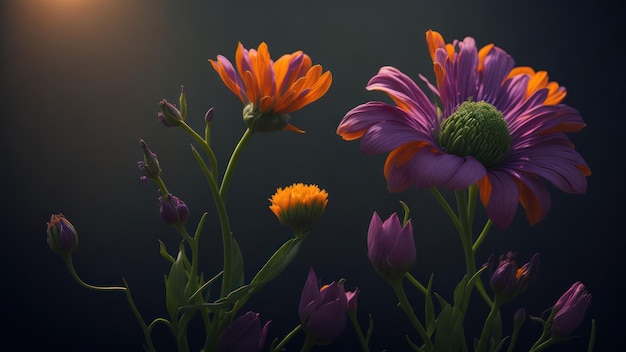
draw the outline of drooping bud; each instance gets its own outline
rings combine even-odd
[[[74,226],[61,214],[56,215],[51,215],[50,221],[47,224],[47,242],[50,248],[56,253],[62,256],[69,256],[77,248],[78,242],[78,237]]]
[[[144,161],[139,161],[138,166],[144,174],[140,179],[141,181],[145,182],[149,179],[157,179],[160,175],[162,171],[156,154],[151,151],[143,139],[140,139],[140,143],[143,150],[144,156]]]
[[[243,110],[243,119],[249,129],[254,132],[269,132],[281,130],[287,127],[290,116],[287,114],[280,114],[269,112],[264,112],[258,109],[255,103],[248,103]]]
[[[177,197],[173,195],[169,194],[164,197],[159,197],[160,209],[160,215],[162,220],[167,224],[176,226],[180,226],[184,225],[187,221],[189,216],[189,210],[185,203]]]
[[[501,112],[492,105],[483,101],[479,102],[466,101],[460,105],[454,113],[442,121],[438,135],[439,145],[448,153],[460,156],[471,156],[478,160],[486,167],[496,166],[508,154],[511,144],[511,139],[507,124]]]

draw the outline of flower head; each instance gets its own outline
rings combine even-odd
[[[551,327],[552,336],[561,339],[566,338],[573,334],[576,329],[580,324],[587,310],[591,303],[591,296],[586,290],[584,285],[580,282],[576,282],[561,296],[553,308],[555,313]]]
[[[248,352],[261,351],[265,341],[270,322],[269,320],[262,328],[259,314],[250,311],[234,320],[228,328],[220,336],[218,348],[218,352]]]
[[[56,215],[51,215],[50,221],[47,224],[47,242],[50,248],[56,253],[62,256],[67,256],[77,249],[78,241],[78,237],[74,226],[61,214]]]
[[[299,306],[299,315],[303,329],[310,341],[319,345],[328,344],[340,336],[344,329],[347,321],[347,315],[348,309],[356,308],[356,298],[358,293],[358,289],[353,292],[345,292],[341,280],[339,283],[333,282],[318,289],[317,277],[312,267],[311,268],[303,289]]]
[[[253,131],[273,131],[283,129],[301,131],[288,123],[289,113],[298,110],[322,97],[330,87],[332,80],[330,70],[323,73],[321,65],[313,65],[309,56],[300,51],[284,55],[275,61],[271,60],[267,44],[262,42],[257,49],[246,49],[239,42],[235,57],[236,69],[225,56],[218,55],[216,60],[209,60],[226,86],[239,97],[244,105],[244,120],[249,128]]]
[[[384,67],[369,81],[367,89],[383,91],[392,99],[395,105],[377,101],[365,103],[349,111],[338,126],[337,133],[346,140],[361,139],[361,151],[366,154],[389,153],[384,169],[390,192],[399,192],[413,185],[418,188],[442,187],[459,191],[477,183],[480,190],[480,197],[489,217],[498,228],[505,228],[511,223],[519,202],[524,207],[528,221],[533,225],[545,217],[550,207],[550,196],[544,178],[563,191],[571,193],[585,193],[587,185],[586,177],[592,173],[565,133],[581,130],[585,125],[578,111],[562,103],[567,91],[555,82],[550,82],[545,71],[535,71],[528,67],[514,67],[513,59],[503,50],[491,44],[478,49],[473,37],[447,44],[439,33],[428,30],[426,37],[435,72],[436,83],[432,84],[422,77],[439,102],[439,106],[428,99],[428,95],[410,78],[394,67]]]
[[[269,199],[272,204],[268,207],[277,217],[282,224],[292,229],[297,236],[305,235],[322,216],[328,201],[328,193],[316,185],[306,185],[302,183],[296,183],[284,188],[279,188],[273,196]]]
[[[494,295],[498,296],[504,301],[509,301],[522,292],[526,290],[531,282],[536,278],[538,271],[540,258],[538,253],[534,254],[529,262],[520,267],[516,264],[517,253],[509,252],[505,255],[500,255],[499,261],[493,254],[487,263],[490,274],[490,285]]]
[[[185,203],[177,197],[173,195],[169,194],[164,197],[159,197],[160,211],[160,215],[162,220],[167,224],[171,225],[180,226],[184,225],[187,221],[189,216],[189,210]]]
[[[371,263],[378,272],[384,277],[388,279],[394,279],[403,276],[414,265],[416,258],[416,252],[413,234],[412,224],[410,219],[404,226],[400,223],[397,213],[393,213],[388,219],[383,222],[375,211],[369,226],[367,241],[368,247],[368,257]]]

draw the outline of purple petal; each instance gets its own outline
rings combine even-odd
[[[545,133],[577,131],[583,128],[585,124],[577,110],[566,105],[561,104],[559,105],[541,105],[529,111],[526,111],[523,116],[520,116],[509,123],[509,127],[511,136],[514,141],[523,139],[531,135]]]
[[[486,207],[488,217],[492,220],[493,224],[501,230],[509,226],[513,219],[517,208],[519,196],[519,191],[514,179],[510,174],[503,170],[489,170],[487,174],[492,186],[491,194]]]
[[[299,306],[300,319],[302,320],[306,318],[305,312],[305,308],[313,302],[317,302],[319,298],[320,293],[319,292],[316,274],[311,266],[308,277],[306,281],[303,289]]]
[[[501,49],[497,47],[493,47],[483,61],[482,83],[479,88],[478,97],[476,100],[483,100],[493,104],[497,97],[503,81],[514,66],[514,62],[511,56]]]
[[[413,80],[396,68],[389,66],[385,66],[380,69],[378,74],[369,81],[367,87],[368,90],[379,90],[388,94],[394,101],[399,102],[408,108],[412,116],[417,122],[417,127],[424,133],[428,133],[436,127],[436,123],[437,115],[435,106]]]
[[[435,143],[430,135],[424,135],[402,123],[398,123],[394,121],[383,121],[371,127],[362,138],[360,149],[363,154],[376,154],[388,152],[409,142],[425,142],[430,144]]]
[[[412,160],[407,163],[410,168],[410,175],[416,187],[422,189],[437,186],[441,186],[448,189],[464,189],[477,182],[485,175],[485,168],[481,163],[472,157],[462,157],[450,154],[432,152],[425,147],[416,153]]]
[[[217,55],[217,61],[223,65],[225,71],[230,79],[239,87],[240,95],[248,101],[249,100],[245,91],[245,85],[243,81],[229,60],[221,55]]]
[[[399,231],[391,250],[388,255],[388,261],[391,266],[400,270],[401,271],[408,271],[413,265],[416,259],[416,250],[413,235],[413,229],[411,221],[410,219],[401,231]],[[395,214],[397,220],[397,215]]]
[[[374,211],[368,230],[368,257],[370,261],[375,268],[381,268],[385,260],[385,258],[392,245],[392,241],[390,241],[386,238],[386,234],[383,228],[383,223],[377,213]]]
[[[305,331],[309,331],[313,333],[316,338],[322,342],[329,342],[339,337],[345,328],[347,320],[346,308],[345,303],[338,299],[337,299],[332,302],[320,307],[317,311],[313,312],[306,323]]]
[[[400,124],[404,124],[413,128],[417,127],[407,112],[395,106],[380,102],[375,101],[360,105],[352,109],[344,116],[337,129],[337,134],[342,136],[346,139],[355,139],[349,135],[361,134],[365,133],[369,128],[383,121],[392,121]]]

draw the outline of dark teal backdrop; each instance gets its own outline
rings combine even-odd
[[[404,201],[412,208],[418,259],[412,273],[424,282],[435,271],[435,290],[448,297],[464,268],[461,248],[453,227],[429,192],[412,189],[400,194],[388,194],[382,171],[385,156],[360,156],[358,142],[344,142],[334,131],[346,111],[369,100],[385,99],[384,94],[365,91],[366,83],[383,65],[393,65],[419,82],[418,73],[434,79],[424,33],[430,29],[441,32],[447,41],[473,35],[479,46],[495,43],[513,56],[517,64],[549,71],[550,78],[569,89],[565,102],[579,110],[588,125],[583,131],[569,136],[592,169],[587,195],[568,195],[551,186],[552,210],[546,219],[531,228],[520,209],[510,229],[492,231],[479,254],[479,263],[491,254],[517,250],[523,262],[539,251],[542,256],[540,275],[530,289],[502,310],[506,320],[517,307],[525,307],[529,314],[540,315],[575,281],[582,280],[594,297],[576,341],[553,350],[585,352],[591,318],[598,319],[597,351],[613,351],[624,329],[624,277],[622,266],[624,236],[623,137],[624,68],[619,51],[625,32],[615,4],[603,1],[325,1],[20,0],[2,2],[2,33],[0,143],[2,186],[0,193],[1,254],[0,351],[141,351],[142,334],[122,294],[89,291],[75,284],[60,259],[45,246],[45,227],[51,213],[64,213],[78,229],[80,240],[74,259],[79,273],[90,284],[117,285],[125,277],[146,320],[165,314],[163,280],[169,266],[158,254],[158,238],[174,249],[178,240],[176,232],[159,221],[156,186],[139,183],[140,137],[159,155],[169,189],[188,203],[193,224],[205,210],[210,214],[202,246],[206,276],[214,275],[221,260],[221,243],[210,193],[189,149],[191,141],[181,130],[163,128],[156,119],[160,99],[176,100],[180,85],[186,86],[191,127],[203,129],[203,115],[210,106],[216,107],[212,141],[221,167],[244,130],[240,101],[225,87],[207,60],[221,54],[233,60],[238,41],[250,48],[266,41],[274,58],[301,49],[333,74],[333,84],[324,98],[292,114],[292,122],[307,133],[282,132],[254,135],[236,170],[228,200],[235,234],[245,255],[248,279],[290,234],[270,213],[267,200],[277,188],[296,182],[317,183],[331,194],[326,213],[304,244],[299,256],[283,274],[250,300],[248,308],[260,312],[263,320],[272,319],[268,340],[283,336],[298,323],[297,306],[309,267],[313,266],[323,282],[346,278],[346,289],[360,288],[359,316],[365,326],[370,312],[375,324],[372,351],[406,351],[405,334],[415,337],[404,315],[396,307],[392,291],[370,266],[366,254],[366,231],[374,209],[386,218]],[[359,345],[350,326],[336,343],[318,351],[351,351]],[[165,327],[154,330],[159,344],[170,350],[175,346]],[[522,346],[538,333],[540,325],[527,321]],[[480,305],[468,318],[481,323],[486,313]],[[287,345],[289,351],[299,351],[302,334]],[[422,296],[410,291],[420,315]],[[480,326],[469,328],[476,335]]]

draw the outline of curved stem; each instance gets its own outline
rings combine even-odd
[[[465,256],[466,266],[466,272],[469,278],[476,272],[474,254],[472,250],[472,235],[471,220],[469,217],[469,211],[465,191],[454,191],[457,199],[457,204],[461,226],[461,230],[459,233],[462,243]]]
[[[232,154],[226,169],[220,188],[219,193],[221,197],[225,200],[227,195],[228,190],[233,173],[235,167],[245,146],[252,135],[253,131],[247,128],[234,150]]]
[[[409,302],[405,292],[402,286],[402,278],[395,280],[390,282],[390,283],[394,290],[398,299],[399,299],[399,304],[424,342],[425,346],[425,351],[433,351],[433,345],[431,340],[422,324],[418,320]]]
[[[472,251],[475,253],[486,237],[492,225],[492,223],[491,219],[488,219],[483,229],[476,240],[472,246]]]
[[[78,275],[75,270],[72,259],[71,255],[67,255],[69,256],[64,256],[64,258],[66,265],[72,276],[79,285],[86,288],[99,291],[126,291],[127,289],[126,287],[112,286],[97,286],[88,284],[83,281]]]
[[[432,187],[428,190],[430,190],[440,204],[444,210],[449,216],[458,232],[461,233],[462,231],[462,227],[460,222],[458,218],[449,204],[440,192],[436,187]]]
[[[361,346],[362,352],[369,352],[369,348],[367,339],[365,337],[362,332],[356,316],[356,311],[349,311],[348,314],[350,320],[356,332]]]
[[[299,324],[283,338],[283,339],[276,347],[272,349],[272,352],[277,352],[282,351],[282,350],[286,344],[301,328],[301,324]]]

